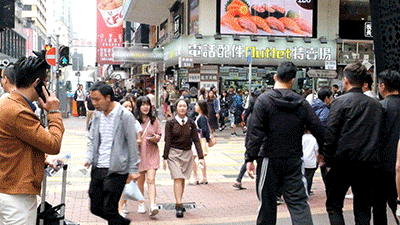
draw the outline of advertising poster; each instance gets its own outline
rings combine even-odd
[[[115,47],[123,47],[123,19],[126,13],[131,1],[129,0],[97,0],[97,64],[117,64],[113,60],[112,49]]]
[[[189,35],[199,34],[199,0],[189,0],[189,18],[190,16],[189,23]]]
[[[221,0],[220,11],[220,33],[223,34],[260,35],[283,36],[308,36],[312,38],[314,26],[313,27],[314,6],[315,0]]]

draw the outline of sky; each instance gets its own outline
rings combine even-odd
[[[71,9],[73,29],[77,34],[79,38],[96,41],[96,0],[72,0],[72,11]]]

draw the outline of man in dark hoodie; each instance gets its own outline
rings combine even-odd
[[[343,209],[344,199],[347,191],[351,186],[354,197],[354,215],[356,224],[370,224],[371,212],[372,191],[377,179],[376,169],[379,164],[380,145],[383,117],[383,108],[379,102],[363,94],[361,87],[363,86],[366,75],[366,68],[359,63],[354,63],[346,66],[343,72],[344,76],[343,81],[343,88],[346,93],[332,102],[326,128],[325,146],[322,151],[327,165],[330,169],[327,175],[327,194],[326,207],[331,224],[344,224]]]
[[[278,191],[283,191],[283,196],[289,210],[293,224],[313,224],[309,205],[307,201],[308,197],[306,189],[306,181],[303,176],[302,170],[304,169],[303,162],[301,158],[303,156],[302,145],[302,138],[305,126],[316,138],[321,147],[323,143],[324,131],[320,121],[312,109],[309,103],[302,97],[291,90],[294,83],[297,70],[296,66],[290,62],[284,62],[278,68],[277,73],[274,77],[275,82],[274,89],[259,96],[256,101],[253,112],[249,118],[245,158],[247,165],[247,170],[250,176],[254,178],[255,168],[253,161],[257,159],[257,178],[256,180],[258,197],[261,203],[257,220],[257,224],[263,225],[276,224],[277,210],[277,205],[276,198]]]

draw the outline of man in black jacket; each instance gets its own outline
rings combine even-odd
[[[371,204],[373,187],[376,180],[376,167],[379,162],[380,142],[380,136],[383,118],[383,108],[378,101],[363,94],[361,87],[364,83],[366,75],[366,68],[359,63],[353,63],[345,67],[344,71],[343,88],[346,93],[336,99],[332,102],[326,128],[326,145],[322,152],[325,158],[327,165],[330,169],[327,175],[327,197],[326,206],[331,224],[344,224],[343,211],[343,203],[347,190],[352,187],[354,198],[353,204],[355,220],[356,224],[370,224],[371,214]]]
[[[384,126],[384,145],[380,153],[380,161],[379,176],[380,180],[377,182],[377,188],[374,192],[373,216],[374,220],[374,224],[380,224],[384,225],[387,224],[386,203],[388,204],[391,209],[395,212],[397,207],[396,201],[397,197],[396,186],[396,157],[400,131],[400,97],[399,93],[400,87],[400,75],[398,72],[391,70],[387,70],[379,74],[378,78],[379,82],[379,92],[384,99],[379,103],[384,107],[386,116]]]
[[[324,130],[318,118],[307,101],[302,97],[291,90],[294,83],[297,70],[295,65],[290,62],[284,62],[278,68],[277,73],[274,77],[275,83],[274,89],[259,96],[256,101],[253,111],[248,122],[249,127],[246,139],[246,146],[245,161],[247,164],[247,170],[250,176],[254,178],[255,168],[253,161],[257,159],[257,178],[256,180],[258,197],[261,203],[257,220],[257,224],[276,224],[277,208],[276,197],[279,191],[283,191],[283,196],[289,210],[293,224],[313,224],[309,205],[307,201],[308,197],[306,189],[306,181],[303,176],[302,170],[304,170],[302,158],[303,154],[302,147],[302,138],[305,127],[311,131],[322,147]]]

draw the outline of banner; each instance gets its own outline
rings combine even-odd
[[[199,0],[189,0],[189,35],[198,34],[199,32]]]
[[[284,36],[305,36],[312,37],[315,32],[315,28],[314,17],[316,14],[315,0],[220,0],[220,13],[219,17],[220,25],[220,33],[223,34],[257,35]]]
[[[113,61],[112,49],[115,47],[123,47],[123,19],[129,6],[131,1],[127,0],[97,0],[97,64],[118,64]]]

